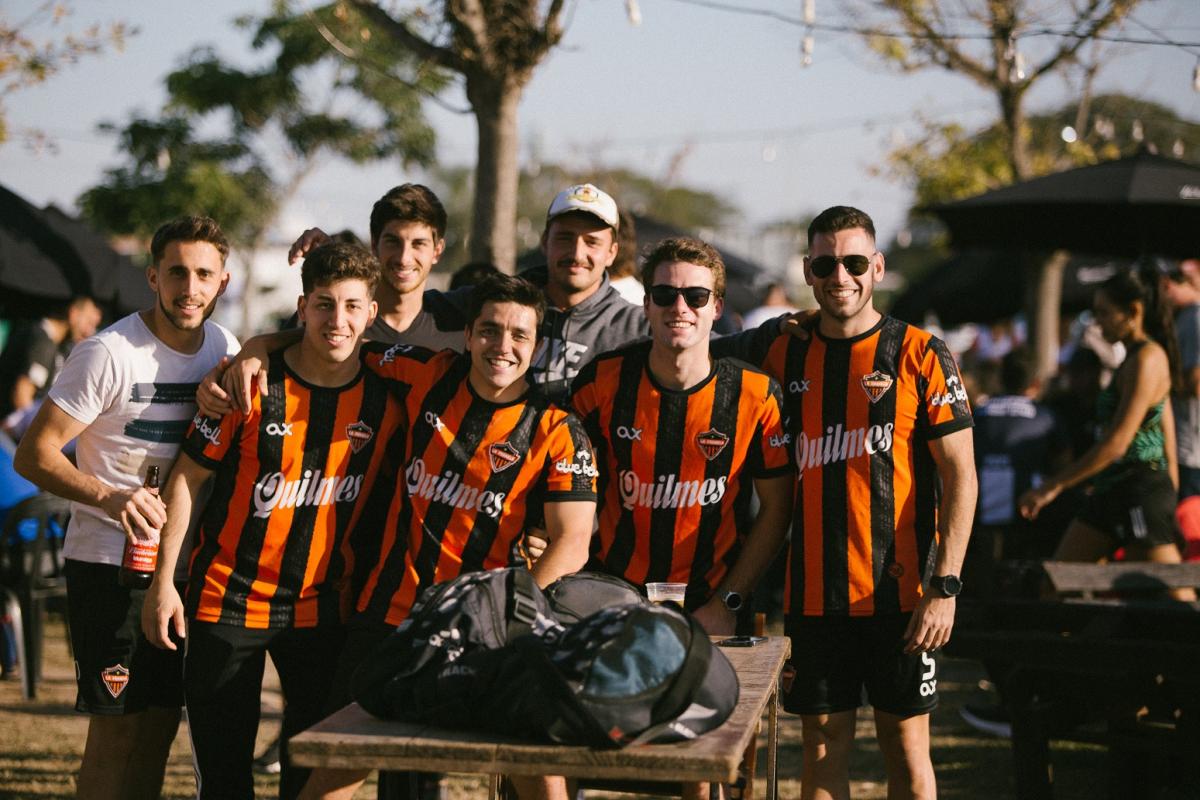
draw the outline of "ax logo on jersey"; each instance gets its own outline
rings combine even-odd
[[[619,488],[622,504],[626,509],[631,510],[638,506],[655,509],[678,508],[713,505],[721,502],[726,490],[726,476],[701,480],[683,481],[673,474],[659,476],[656,481],[644,481],[632,470],[622,470],[619,474]]]
[[[572,473],[582,475],[586,477],[593,478],[598,476],[599,472],[591,460],[591,454],[586,450],[580,450],[575,456],[574,460],[568,459],[562,459],[556,462],[555,468],[559,473],[568,474]]]
[[[299,480],[288,481],[282,472],[274,472],[261,477],[255,485],[252,497],[255,508],[254,517],[267,518],[275,509],[309,506],[326,506],[334,503],[353,502],[358,498],[364,479],[364,475],[331,476],[325,477],[321,471],[305,469]]]
[[[414,346],[405,344],[395,344],[383,353],[380,364],[388,364],[392,362],[399,356],[412,350]]]
[[[218,421],[215,421],[201,414],[197,414],[193,419],[193,424],[200,435],[215,447],[221,446],[220,437],[222,432]]]
[[[802,479],[805,469],[821,467],[826,464],[848,460],[866,453],[887,452],[892,448],[894,423],[845,430],[839,422],[836,426],[826,426],[825,435],[811,439],[802,431],[796,441],[795,452],[798,473]]]
[[[411,498],[421,498],[431,501],[445,504],[455,508],[480,512],[497,519],[502,509],[506,494],[465,486],[462,475],[447,469],[441,475],[429,473],[423,459],[417,458],[409,464],[405,472],[407,489]]]

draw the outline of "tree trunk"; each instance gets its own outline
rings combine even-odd
[[[1056,250],[1045,260],[1032,269],[1034,279],[1028,283],[1026,308],[1030,324],[1030,338],[1036,358],[1038,376],[1045,381],[1057,373],[1060,344],[1059,339],[1060,314],[1063,276],[1071,254],[1064,250]]]
[[[477,74],[467,77],[467,94],[477,120],[478,142],[474,205],[469,247],[470,258],[474,261],[488,261],[509,274],[514,271],[516,260],[516,245],[515,236],[519,172],[518,159],[518,110],[524,84],[515,80]]]
[[[1029,132],[1027,128],[1023,104],[1024,89],[1020,87],[1002,87],[999,92],[999,98],[1003,125],[1008,134],[1009,158],[1015,182],[1025,181],[1034,176],[1029,151]]]

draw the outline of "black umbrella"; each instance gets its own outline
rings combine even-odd
[[[53,207],[42,210],[0,185],[0,288],[4,289],[3,308],[6,316],[37,316],[53,305],[77,295],[89,295],[119,315],[150,305],[152,298],[143,273],[130,259],[115,252],[103,237],[88,226]]]
[[[1045,176],[951,203],[928,208],[945,222],[957,247],[977,246],[1021,250],[1066,249],[1070,251],[1133,256],[1152,254],[1185,258],[1200,255],[1200,166],[1148,153],[1141,154]]]
[[[969,322],[986,323],[1009,318],[1023,309],[1036,260],[1031,256],[999,251],[973,249],[951,257],[932,268],[918,280],[910,283],[894,301],[889,311],[892,316],[917,325],[923,324],[927,313],[934,312],[943,326],[952,327]],[[1129,261],[1120,258],[1080,255],[1071,257],[1064,270],[1061,310],[1068,313],[1077,313],[1090,307],[1095,290],[1105,280],[1131,265]]]

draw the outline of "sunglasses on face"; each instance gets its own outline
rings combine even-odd
[[[834,273],[838,264],[843,264],[849,274],[856,276],[860,276],[866,273],[870,266],[872,256],[852,254],[841,256],[826,255],[812,258],[809,265],[812,272],[817,278],[826,278]]]
[[[677,287],[665,285],[654,285],[649,289],[649,294],[653,303],[661,307],[670,307],[674,305],[678,297],[682,296],[686,304],[693,309],[699,309],[705,307],[714,291],[703,287]]]

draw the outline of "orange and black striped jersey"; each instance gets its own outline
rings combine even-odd
[[[470,355],[444,351],[436,353],[401,345],[384,350],[374,345],[367,350],[366,363],[381,376],[407,387],[405,406],[412,423],[407,437],[403,492],[395,492],[386,523],[374,541],[356,536],[371,552],[362,552],[362,563],[375,565],[366,576],[356,607],[368,617],[395,625],[405,619],[420,589],[467,572],[508,566],[514,546],[529,524],[539,523],[545,502],[594,501],[596,469],[591,445],[577,418],[532,393],[507,405],[486,401],[477,395],[469,382]]]
[[[596,448],[601,470],[599,535],[593,542],[593,563],[640,586],[657,580],[688,583],[685,605],[692,609],[706,602],[739,556],[741,536],[749,528],[752,479],[787,474],[791,467],[781,417],[782,398],[778,384],[765,373],[733,359],[716,359],[711,374],[697,386],[679,392],[661,387],[648,370],[651,343],[647,340],[602,355],[585,367],[575,379],[572,402]]]
[[[885,315],[870,331],[850,339],[828,339],[815,331],[807,341],[771,330],[744,338],[755,352],[740,351],[780,380],[785,393],[785,413],[798,473],[785,611],[804,614],[865,616],[912,611],[922,593],[922,578],[937,542],[938,482],[928,441],[973,426],[972,415],[956,362],[944,343],[927,332]]]
[[[286,366],[282,349],[269,356],[267,394],[255,393],[249,414],[235,410],[220,420],[196,416],[182,448],[198,464],[215,471],[214,489],[206,507],[190,563],[187,611],[193,619],[257,628],[310,627],[341,622],[353,557],[345,532],[370,515],[378,526],[387,508],[367,505],[374,485],[394,486],[403,429],[403,408],[382,379],[363,368],[351,383],[337,388],[316,387],[304,381]]]

